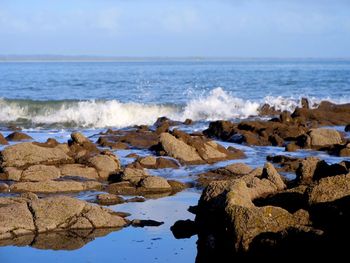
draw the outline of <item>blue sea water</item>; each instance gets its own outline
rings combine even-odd
[[[79,130],[96,142],[98,137],[97,133],[109,127],[122,128],[137,124],[152,124],[159,116],[167,116],[178,121],[190,118],[198,122],[191,126],[183,126],[179,128],[189,131],[204,129],[210,120],[244,118],[256,114],[260,106],[267,102],[278,109],[292,110],[299,105],[300,97],[308,97],[313,105],[325,99],[340,103],[350,103],[350,61],[340,60],[239,60],[235,61],[159,61],[137,62],[80,62],[0,63],[0,130],[6,137],[10,132],[9,125],[20,126],[37,141],[44,141],[51,136],[61,142],[67,142],[72,130]],[[197,237],[178,240],[173,237],[170,228],[176,220],[195,218],[187,210],[188,206],[197,204],[200,194],[199,189],[188,189],[174,196],[156,199],[149,199],[143,203],[129,203],[109,207],[117,211],[131,212],[131,218],[151,219],[165,222],[158,228],[147,227],[143,229],[129,227],[92,240],[80,249],[70,250],[52,250],[49,245],[46,249],[32,247],[24,244],[20,246],[0,244],[0,262],[97,262],[104,261],[127,262],[195,262]],[[151,174],[182,181],[193,181],[196,174],[235,162],[243,162],[254,167],[261,167],[269,154],[283,154],[298,157],[317,156],[332,164],[344,159],[330,156],[323,152],[305,151],[286,153],[282,147],[252,147],[223,142],[218,142],[226,147],[233,146],[244,151],[249,158],[218,163],[213,165],[183,166],[179,169],[169,169],[149,170]],[[133,153],[143,156],[153,154],[149,151],[132,149],[115,151],[123,165],[134,161],[126,155]],[[89,200],[97,193],[79,193],[78,198]],[[336,127],[341,131],[345,127]]]
[[[83,127],[87,128],[122,127],[138,124],[152,124],[158,116],[164,116],[183,121],[187,118],[200,121],[220,119],[243,118],[257,113],[257,109],[266,102],[280,109],[287,109],[291,110],[297,106],[301,97],[307,97],[314,103],[327,99],[338,103],[350,102],[350,61],[346,60],[237,60],[235,61],[181,61],[109,62],[78,62],[0,63],[0,123],[15,123],[27,127],[46,127],[50,125],[54,127]]]

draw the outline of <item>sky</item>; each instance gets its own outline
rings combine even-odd
[[[218,57],[350,57],[350,0],[172,0],[0,0],[0,55],[36,55],[41,54],[64,55],[126,56],[135,57],[174,57],[193,56]]]

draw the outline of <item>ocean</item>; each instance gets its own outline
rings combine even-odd
[[[313,106],[323,100],[327,100],[338,103],[350,103],[350,61],[346,60],[281,60],[183,61],[99,62],[52,62],[0,63],[0,131],[5,136],[11,132],[11,127],[18,126],[37,141],[44,141],[51,136],[61,142],[66,142],[73,130],[81,131],[93,141],[98,139],[98,133],[109,128],[128,128],[134,125],[152,125],[158,117],[166,116],[174,120],[183,121],[188,118],[197,121],[191,126],[179,126],[186,131],[204,130],[207,126],[209,121],[218,119],[237,120],[257,115],[259,107],[266,103],[280,110],[292,110],[298,106],[302,97],[307,97]],[[175,239],[169,229],[177,220],[194,219],[194,215],[187,211],[188,207],[197,204],[202,190],[191,188],[172,196],[156,199],[150,199],[143,203],[129,203],[108,207],[115,210],[132,213],[130,218],[151,219],[164,222],[160,227],[134,228],[130,227],[113,232],[106,236],[83,240],[87,244],[75,249],[54,249],[49,245],[41,244],[35,240],[30,245],[17,243],[4,244],[0,242],[0,262],[9,262],[91,262],[112,261],[119,262],[194,262],[197,253],[196,244],[197,236],[186,239]],[[324,152],[305,150],[287,153],[282,147],[252,147],[226,142],[218,142],[226,147],[233,146],[244,151],[248,158],[217,163],[213,165],[183,166],[179,169],[165,169],[149,170],[150,174],[186,182],[193,181],[193,176],[199,173],[236,162],[243,162],[253,167],[260,167],[265,163],[267,155],[282,154],[296,157],[317,156],[332,164],[348,158],[330,156]],[[126,156],[133,152],[143,157],[152,154],[149,150],[128,149],[114,151],[124,165],[134,161]],[[98,193],[92,192],[85,192],[74,196],[91,202]],[[335,127],[341,131],[345,127]],[[286,178],[294,175],[286,173]]]
[[[96,62],[80,62],[0,63],[0,123],[4,126],[11,124],[33,129],[62,128],[97,128],[114,127],[119,128],[143,124],[151,125],[159,116],[166,116],[172,119],[182,121],[188,118],[198,121],[207,121],[221,119],[243,118],[257,114],[257,110],[263,103],[268,103],[277,109],[291,110],[298,105],[301,97],[308,97],[313,104],[325,99],[339,103],[350,102],[350,60],[238,60],[236,61],[188,61],[110,62],[106,63]]]

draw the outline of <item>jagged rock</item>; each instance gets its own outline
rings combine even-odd
[[[73,132],[71,135],[71,137],[73,141],[74,142],[82,145],[87,142],[90,142],[82,133],[78,132]]]
[[[18,131],[14,132],[8,135],[6,138],[7,141],[19,141],[28,140],[32,140],[34,139],[30,136],[24,133],[20,132],[16,132]]]
[[[243,158],[244,154],[238,150],[236,153],[229,151],[223,147],[219,145],[213,141],[209,141],[198,137],[192,137],[185,133],[176,130],[172,133],[179,137],[177,138],[173,135],[169,133],[162,133],[160,136],[160,143],[163,149],[167,155],[177,159],[181,162],[187,164],[192,164],[211,163],[224,160],[233,159]]]
[[[330,177],[326,177],[319,180],[319,181],[316,185],[312,186],[308,189],[309,204],[315,204],[335,201],[336,200],[350,195],[350,174],[345,175],[339,175]]]
[[[57,181],[47,180],[49,181],[31,182],[19,182],[15,183],[10,186],[10,192],[24,192],[45,193],[49,193],[70,192],[77,192],[91,190],[96,190],[101,189],[101,183],[94,181],[79,182],[73,181]]]
[[[168,155],[177,159],[182,162],[190,164],[201,163],[203,162],[202,158],[200,157],[195,148],[192,147],[188,145],[182,141],[177,139],[172,135],[168,133],[162,133],[160,136],[160,141],[164,150],[165,150]]]
[[[8,145],[8,143],[4,136],[0,133],[0,145]]]

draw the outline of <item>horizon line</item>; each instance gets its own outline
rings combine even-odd
[[[11,54],[0,54],[0,62],[69,62],[115,62],[150,61],[234,61],[265,60],[350,60],[350,57],[314,57],[310,56],[304,57],[294,57],[272,56],[251,57],[229,56],[136,56],[92,55],[68,55],[46,54],[21,55]]]

